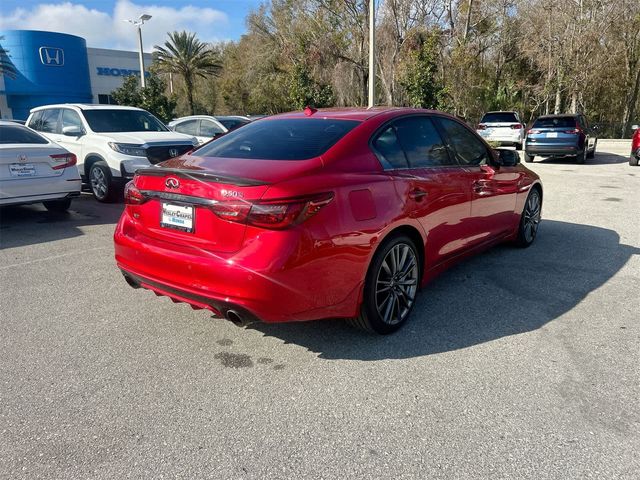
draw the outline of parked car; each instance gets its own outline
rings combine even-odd
[[[172,130],[181,133],[194,136],[198,140],[199,144],[203,144],[223,134],[228,132],[228,129],[218,121],[215,117],[204,115],[197,115],[193,116],[182,117],[169,122],[168,127]]]
[[[513,111],[497,111],[485,113],[480,122],[477,128],[478,133],[488,142],[494,142],[502,145],[506,144],[515,146],[517,150],[521,150],[525,137],[525,125],[521,120],[518,113]]]
[[[235,323],[300,321],[327,318],[349,318],[355,326],[382,334],[391,333],[405,323],[413,307],[419,287],[462,258],[500,242],[513,241],[524,247],[533,244],[539,226],[543,191],[538,176],[520,164],[515,150],[492,150],[469,126],[447,114],[424,110],[383,108],[379,109],[343,109],[284,114],[266,118],[229,133],[191,153],[139,171],[124,193],[126,206],[114,233],[116,263],[131,286],[147,288],[161,295],[220,313]]]
[[[49,211],[66,211],[70,206],[72,198],[80,195],[81,181],[76,164],[76,156],[65,149],[27,127],[11,121],[0,121],[0,206],[38,203],[42,203]]]
[[[76,155],[81,176],[84,182],[88,184],[97,200],[103,202],[114,201],[120,193],[125,183],[133,178],[136,169],[146,167],[185,153],[195,147],[198,143],[195,137],[172,132],[163,123],[150,113],[139,108],[108,105],[61,104],[45,106],[32,109],[26,124],[51,140],[61,145]]]
[[[634,132],[632,139],[632,145],[631,152],[629,160],[629,165],[634,166],[638,166],[640,159],[640,126],[635,124],[632,128]]]
[[[525,162],[533,162],[536,155],[547,157],[561,157],[570,156],[575,157],[577,163],[582,164],[589,158],[594,158],[597,144],[597,136],[595,130],[590,127],[585,117],[581,114],[564,115],[549,115],[538,117],[527,132],[525,148]]]

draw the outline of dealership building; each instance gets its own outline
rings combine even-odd
[[[30,109],[38,106],[59,103],[97,103],[106,104],[113,103],[110,93],[121,85],[127,75],[140,75],[139,54],[135,52],[95,48],[88,48],[84,39],[74,35],[52,32],[25,30],[0,30],[0,51],[4,65],[10,65],[0,77],[0,118],[25,120],[29,114]],[[145,66],[150,65],[153,57],[149,54],[145,54]]]

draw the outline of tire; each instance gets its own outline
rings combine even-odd
[[[404,235],[398,235],[385,240],[375,254],[370,265],[365,282],[363,303],[358,317],[348,320],[351,325],[362,330],[383,335],[393,333],[402,327],[406,322],[414,305],[421,279],[421,260],[414,242],[408,237]]]
[[[519,224],[516,244],[523,248],[529,247],[534,241],[537,235],[537,231],[541,220],[542,197],[538,188],[532,188],[525,203]]]
[[[595,157],[597,144],[597,138],[594,143],[593,149],[588,153],[587,158],[592,159]]]
[[[110,169],[105,161],[97,161],[91,165],[89,172],[89,186],[95,198],[100,202],[107,203],[112,202],[116,199],[118,191],[119,190],[113,181]]]
[[[526,163],[533,163],[535,156],[536,155],[530,155],[526,153],[525,152],[524,159]]]
[[[63,213],[67,211],[70,207],[71,203],[71,198],[66,198],[61,200],[47,201],[43,202],[43,204],[47,210],[52,212]]]
[[[517,143],[515,144],[515,148],[517,151],[521,151],[523,148],[523,144],[521,143]]]
[[[632,166],[638,166],[639,164],[639,158],[637,157],[633,154],[632,153],[629,159],[629,165]]]
[[[582,153],[577,155],[576,156],[576,163],[579,164],[583,164],[585,163],[587,158],[588,158],[588,145],[585,145],[585,147]]]

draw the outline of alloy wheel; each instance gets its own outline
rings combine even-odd
[[[541,218],[541,206],[540,195],[535,189],[530,195],[527,201],[523,215],[523,233],[524,239],[527,243],[531,243],[535,238]]]
[[[391,248],[383,260],[376,279],[375,292],[376,308],[383,322],[389,325],[396,325],[402,322],[409,313],[414,302],[418,288],[419,273],[417,257],[414,250],[407,243],[398,243]]]
[[[90,176],[91,187],[94,194],[97,198],[103,198],[106,196],[108,188],[107,180],[106,176],[104,172],[101,168],[96,167],[91,169]]]

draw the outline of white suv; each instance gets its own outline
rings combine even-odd
[[[497,111],[485,113],[478,126],[477,131],[486,141],[499,143],[501,145],[507,144],[514,145],[517,150],[522,150],[523,144],[525,137],[525,126],[521,120],[517,112],[511,111]]]
[[[115,200],[123,185],[132,178],[136,170],[181,155],[194,148],[198,143],[194,137],[170,131],[163,123],[150,113],[139,108],[107,105],[60,104],[33,108],[27,121],[27,125],[76,155],[77,163],[83,182],[88,183],[97,201],[105,202]]]

